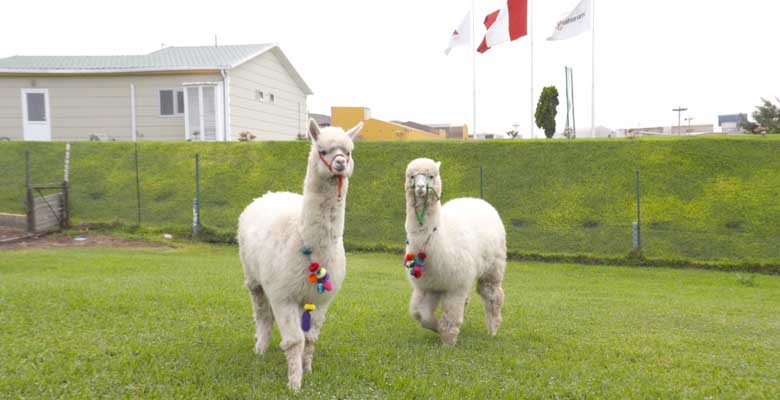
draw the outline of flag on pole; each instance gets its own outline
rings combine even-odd
[[[552,34],[547,40],[549,41],[556,40],[564,40],[578,35],[589,30],[591,25],[591,21],[590,8],[591,0],[582,0],[567,16],[557,22],[555,29]]]
[[[468,12],[465,16],[460,24],[452,33],[448,47],[444,51],[445,55],[448,55],[452,48],[462,46],[471,45],[471,12]]]
[[[477,51],[483,53],[494,46],[505,42],[512,41],[527,35],[528,31],[527,17],[528,11],[528,0],[507,0],[501,9],[489,14],[485,17],[484,24],[487,28],[487,32]]]

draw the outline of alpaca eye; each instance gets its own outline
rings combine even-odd
[[[435,177],[432,175],[430,175],[429,178],[432,179]]]
[[[346,156],[349,157],[351,153],[349,151],[348,153],[347,151]]]
[[[320,154],[324,156],[324,155],[328,154],[326,153],[328,152],[323,150],[319,152]]]

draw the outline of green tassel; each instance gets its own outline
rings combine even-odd
[[[301,253],[305,255],[309,255],[312,254],[312,250],[310,247],[304,246],[301,248],[300,249]]]

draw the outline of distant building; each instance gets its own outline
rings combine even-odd
[[[330,121],[331,125],[347,129],[361,122],[365,124],[358,136],[358,140],[367,140],[371,141],[386,140],[440,140],[448,138],[448,130],[444,128],[434,127],[430,125],[409,121],[404,122],[400,121],[384,121],[372,118],[370,109],[363,107],[332,107]],[[467,128],[465,125],[460,127],[461,131],[467,132]],[[462,139],[465,137],[456,137]]]
[[[327,127],[331,126],[331,117],[327,115],[323,114],[309,113],[310,118],[315,120],[320,127]]]
[[[743,119],[747,120],[747,114],[739,114],[734,114],[718,115],[718,125],[721,129],[721,133],[738,133],[742,131],[740,123]]]
[[[468,139],[469,135],[468,126],[464,124],[464,125],[438,124],[430,124],[429,126],[433,128],[438,130],[443,129],[445,133],[447,139]]]
[[[274,44],[185,47],[168,47],[143,55],[85,56],[16,56],[0,59],[0,136],[15,140],[59,141],[98,140],[234,141],[240,139],[242,133],[252,133],[259,140],[293,140],[305,131],[307,96],[313,93],[280,48]]]
[[[616,137],[629,136],[674,136],[697,135],[712,133],[714,132],[714,126],[711,124],[699,124],[697,125],[683,125],[679,127],[677,125],[664,127],[660,126],[652,127],[644,127],[621,129],[617,130]]]

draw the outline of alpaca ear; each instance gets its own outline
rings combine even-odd
[[[355,137],[363,127],[363,123],[362,121],[357,124],[357,125],[350,129],[347,133],[351,139],[354,139]]]
[[[310,136],[312,140],[316,141],[318,138],[320,134],[320,129],[317,123],[314,119],[310,119],[309,128],[309,136]]]
[[[441,162],[436,162],[436,169],[438,173],[440,170]]]

